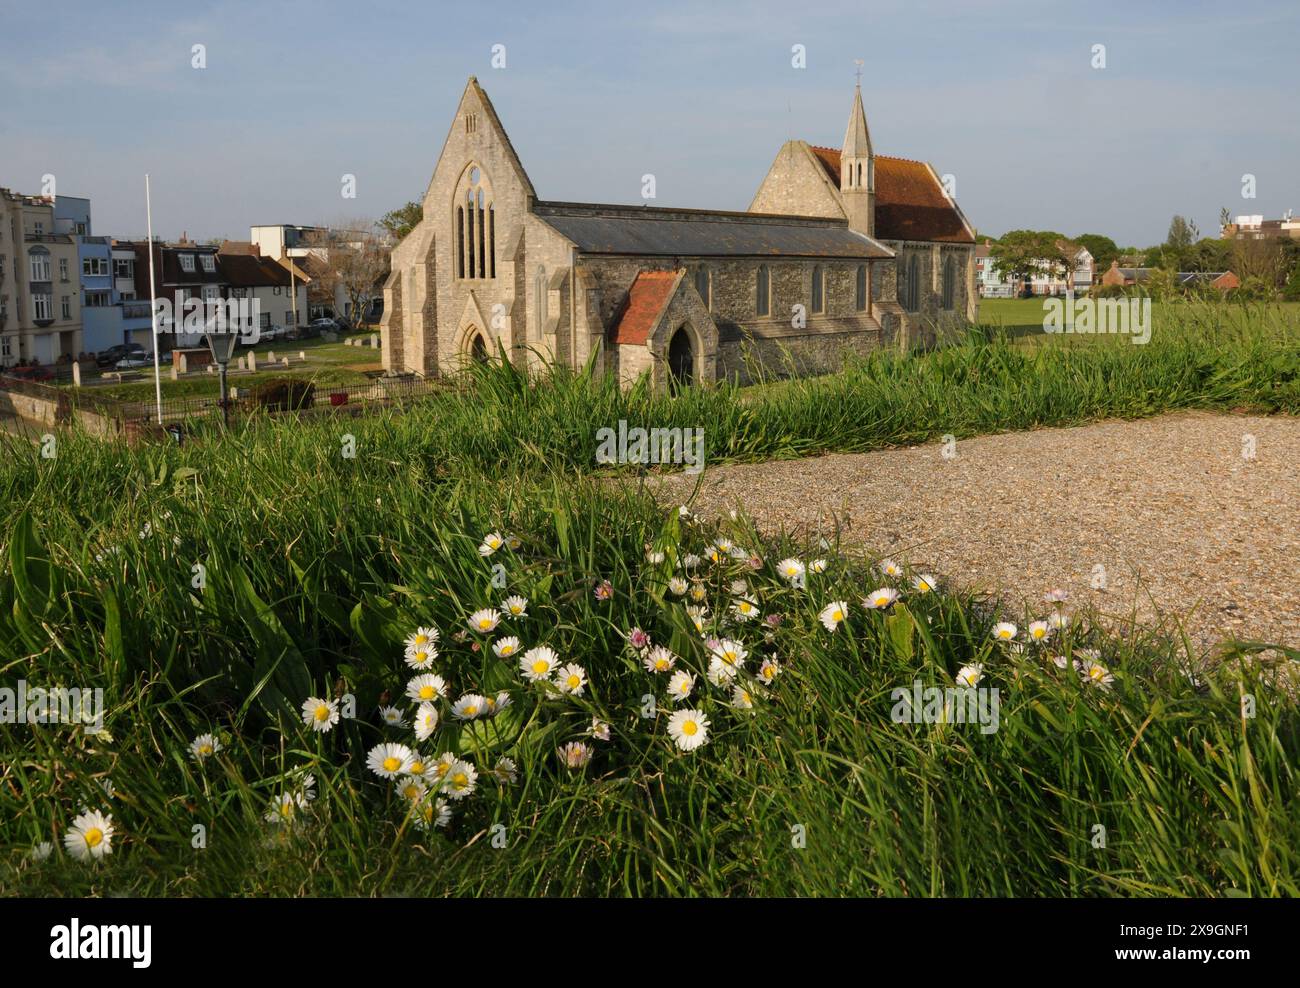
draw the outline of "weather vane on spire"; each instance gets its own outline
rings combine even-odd
[[[855,63],[857,67],[855,71],[856,81],[856,85],[860,88],[863,60],[861,59],[855,59]]]

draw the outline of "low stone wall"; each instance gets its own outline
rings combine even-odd
[[[781,377],[804,376],[835,372],[841,368],[847,356],[864,356],[882,346],[881,332],[854,330],[849,332],[794,335],[778,338],[751,338],[720,343],[718,355],[718,379],[732,379],[742,385],[751,383],[761,375]]]
[[[77,424],[90,434],[99,438],[112,438],[121,435],[121,425],[118,419],[86,408],[78,407],[69,396],[47,397],[0,388],[0,413],[10,415],[36,425],[51,427]]]

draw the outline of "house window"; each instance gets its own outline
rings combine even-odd
[[[66,283],[69,279],[69,268],[67,258],[60,257],[59,260],[59,280]]]
[[[0,339],[0,356],[7,359],[12,357],[12,337],[6,336]],[[3,314],[3,308],[0,308],[0,314]]]
[[[47,321],[52,319],[52,297],[47,294],[34,294],[32,297],[32,308],[34,320],[41,321]]]
[[[867,309],[868,294],[867,296],[868,280],[868,266],[864,264],[858,266],[856,270],[855,287],[855,306],[858,312]]]
[[[51,280],[50,257],[49,252],[41,248],[31,252],[29,256],[31,282],[47,282]],[[67,259],[61,259],[65,264]]]
[[[291,311],[284,311],[284,324],[290,326],[294,325],[293,315]]]
[[[695,288],[706,308],[711,308],[710,277],[710,271],[705,267],[701,266],[696,269],[694,278]]]
[[[822,266],[815,264],[812,274],[812,311],[816,313],[823,312],[825,307],[824,288],[824,274]]]
[[[200,255],[200,259],[203,270],[208,273],[215,273],[215,264],[213,256],[209,254]]]
[[[109,291],[87,291],[85,294],[84,305],[88,307],[107,307],[111,304]]]
[[[117,278],[129,279],[134,277],[133,261],[129,259],[114,259],[114,273]]]
[[[65,320],[69,320],[72,318],[71,309],[71,297],[66,295],[61,297],[61,317]]]
[[[478,166],[470,165],[462,179],[455,198],[457,223],[457,270],[459,278],[480,279],[495,278],[495,213],[490,182]]]
[[[34,233],[38,237],[44,235],[44,228],[43,221],[36,220],[33,225]]]
[[[202,288],[202,297],[205,301],[218,299],[220,296],[220,291],[217,285],[207,285]]]
[[[955,263],[952,256],[948,256],[945,260],[943,268],[942,290],[943,309],[950,310],[954,307],[955,287]]]
[[[78,222],[76,225],[77,233],[79,236],[83,236],[87,235],[87,227],[86,223],[82,222]]]
[[[759,316],[768,316],[770,311],[770,274],[767,265],[760,265],[757,272],[756,285],[756,311]]]
[[[104,277],[108,275],[108,260],[104,258],[83,258],[83,275],[91,277]],[[61,258],[60,270],[61,278],[66,274],[66,260]]]
[[[193,254],[178,254],[180,265],[183,271],[191,273],[195,271],[195,263]]]

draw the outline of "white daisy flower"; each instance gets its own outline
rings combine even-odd
[[[446,697],[448,690],[445,680],[439,675],[431,673],[427,673],[413,677],[409,682],[406,689],[406,696],[417,703],[432,702],[439,697]]]
[[[412,820],[417,829],[428,832],[432,827],[445,828],[450,822],[452,813],[447,800],[441,798],[433,799],[427,797],[412,808]]]
[[[996,639],[1002,641],[1011,641],[1018,635],[1018,628],[1014,623],[1006,622],[999,622],[993,627],[992,636]]]
[[[517,595],[508,596],[501,605],[506,612],[513,617],[523,617],[527,616],[528,598]]]
[[[487,697],[490,715],[496,715],[511,705],[513,701],[511,695],[505,691],[500,691],[493,697]]]
[[[436,782],[438,777],[434,770],[436,764],[426,756],[417,751],[413,751],[404,774],[427,782]]]
[[[716,660],[734,671],[743,668],[748,652],[740,642],[729,639],[722,639],[711,646],[709,650],[711,659]]]
[[[868,609],[886,609],[898,600],[900,592],[891,588],[883,587],[871,591],[863,601],[863,606]]]
[[[1050,603],[1062,603],[1068,600],[1070,595],[1067,589],[1051,589],[1044,596],[1044,601]]]
[[[792,583],[796,583],[804,577],[806,572],[806,566],[799,560],[792,557],[788,557],[777,564],[777,569],[781,576]]]
[[[413,757],[413,752],[405,744],[386,742],[372,748],[367,757],[367,767],[382,778],[393,779],[407,772]]]
[[[828,565],[827,560],[818,558],[810,562],[808,566],[808,571],[813,574],[820,574],[824,572]]]
[[[1072,620],[1072,616],[1064,611],[1055,611],[1049,615],[1046,620],[1048,625],[1055,630],[1062,630],[1068,627]]]
[[[780,671],[780,666],[777,660],[769,658],[763,661],[758,674],[760,680],[766,684],[770,685],[774,680]]]
[[[1034,641],[1044,641],[1051,637],[1052,630],[1047,621],[1043,620],[1031,622],[1028,627],[1028,634],[1030,639]]]
[[[488,705],[486,698],[478,694],[469,693],[461,696],[452,706],[452,715],[460,720],[472,720],[487,713]]]
[[[698,554],[691,553],[684,555],[681,561],[684,569],[693,569],[698,567],[702,561]]]
[[[701,633],[704,631],[707,614],[707,609],[703,607],[699,607],[687,606],[686,613],[691,620],[697,632]]]
[[[735,677],[736,673],[735,667],[729,665],[717,657],[713,657],[709,663],[707,677],[710,683],[716,687],[724,687],[730,684]]]
[[[665,554],[661,551],[654,550],[646,553],[646,560],[651,565],[657,565],[663,563],[665,559]]]
[[[582,696],[587,680],[585,670],[579,665],[574,662],[560,668],[557,673],[554,681],[557,688],[563,693],[576,696]]]
[[[687,592],[688,584],[684,578],[679,576],[673,576],[668,582],[668,590],[673,594],[677,596],[682,596]]]
[[[472,763],[458,759],[450,768],[446,774],[443,789],[450,797],[457,800],[466,798],[476,790],[478,774]]]
[[[732,605],[732,610],[738,619],[745,621],[752,620],[758,617],[760,612],[756,601],[749,597],[743,597],[734,601]]]
[[[508,636],[496,640],[492,647],[495,654],[501,658],[508,658],[517,653],[521,646],[520,638],[513,636]]]
[[[223,746],[217,738],[211,733],[205,733],[197,736],[191,743],[189,747],[190,755],[195,761],[200,762],[222,750]]]
[[[708,590],[702,583],[697,581],[692,584],[689,595],[692,600],[698,604],[704,602],[708,596]]]
[[[380,706],[379,711],[380,717],[387,726],[400,728],[405,726],[405,721],[404,716],[401,710],[394,706]]]
[[[493,532],[485,536],[478,548],[479,554],[484,557],[490,556],[502,547],[505,543],[504,539],[499,533]]]
[[[429,670],[438,656],[437,650],[431,646],[422,646],[405,651],[404,660],[409,667],[418,670]]]
[[[437,707],[431,702],[422,702],[416,710],[414,728],[417,739],[421,741],[427,740],[436,730],[439,724],[440,716]]]
[[[526,679],[533,682],[549,679],[552,671],[558,662],[558,655],[549,646],[537,646],[526,651],[519,661],[520,669]]]
[[[979,663],[961,666],[954,680],[959,687],[966,687],[973,688],[979,683],[983,675],[983,665]]]
[[[688,708],[679,710],[672,714],[668,723],[668,733],[679,749],[691,752],[707,742],[709,721],[701,711]]]
[[[53,846],[51,842],[41,842],[31,848],[29,856],[32,860],[38,862],[47,860],[51,855],[53,850]]]
[[[938,587],[938,579],[931,574],[927,573],[921,573],[916,576],[911,583],[917,592],[922,594],[930,592],[934,590]]]
[[[752,695],[742,685],[736,685],[733,691],[731,702],[731,706],[736,709],[745,710],[752,710],[754,706]]]
[[[502,616],[496,609],[486,608],[474,612],[467,621],[471,630],[480,633],[488,633],[494,630],[500,622]]]
[[[327,732],[337,725],[340,716],[337,702],[329,699],[312,697],[303,702],[301,709],[304,724],[318,732]]]
[[[303,793],[283,793],[277,796],[270,797],[264,817],[265,822],[286,825],[293,823],[299,810],[307,808],[307,801]]]
[[[593,739],[601,741],[609,741],[611,736],[611,728],[609,724],[599,720],[598,718],[594,718],[588,732]]]
[[[506,536],[506,545],[513,551],[519,549],[522,544],[522,540],[516,535],[510,534]]]
[[[675,702],[689,697],[694,689],[694,677],[688,672],[684,670],[677,670],[671,677],[668,686],[668,694]]]
[[[571,770],[581,768],[589,763],[593,754],[591,747],[583,742],[574,741],[557,748],[557,753],[563,764]]]
[[[436,627],[428,626],[417,627],[417,628],[405,641],[404,645],[407,655],[416,650],[436,651],[436,645],[440,637],[440,633]]]
[[[891,578],[897,578],[903,576],[903,571],[901,567],[891,559],[882,559],[878,566],[880,573]]]
[[[98,859],[112,853],[112,839],[114,832],[111,815],[106,815],[96,811],[87,811],[75,817],[69,830],[64,836],[63,840],[66,851],[78,860]]]
[[[647,671],[652,672],[665,672],[671,670],[676,662],[676,657],[666,646],[658,645],[650,649],[642,661]]]
[[[1085,682],[1104,690],[1108,690],[1114,681],[1114,677],[1106,668],[1095,661],[1089,661],[1080,665],[1080,673]]]
[[[440,782],[445,779],[453,766],[457,763],[458,759],[455,753],[448,751],[442,753],[431,767],[431,775],[433,780]]]
[[[840,624],[846,619],[848,611],[848,605],[846,601],[841,600],[831,602],[819,613],[819,618],[824,627],[829,631],[834,632]]]
[[[399,780],[395,786],[400,797],[413,803],[418,803],[424,800],[428,792],[428,788],[421,779],[415,776],[408,776]]]
[[[513,759],[506,757],[501,757],[491,771],[492,775],[498,783],[504,785],[516,783],[518,779],[517,766]]]

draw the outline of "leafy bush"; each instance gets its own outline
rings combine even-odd
[[[282,377],[259,382],[252,390],[250,396],[254,405],[273,411],[290,411],[311,408],[314,399],[315,385],[311,381],[300,378]]]

